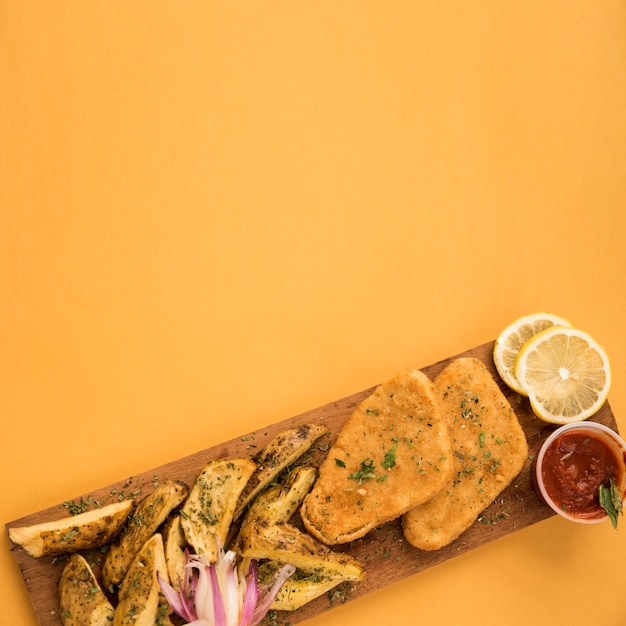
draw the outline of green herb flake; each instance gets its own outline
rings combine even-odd
[[[390,449],[388,450],[382,463],[381,464],[383,468],[388,469],[393,468],[396,464],[396,455],[397,445],[395,445]]]
[[[355,479],[359,481],[359,484],[363,484],[364,481],[371,478],[376,478],[374,462],[370,457],[361,461],[360,468],[359,470],[349,475],[349,479]]]
[[[343,468],[347,467],[346,466],[345,462],[343,460],[336,458],[335,457],[335,462],[336,466]]]
[[[79,534],[80,531],[79,531],[78,527],[74,527],[69,530],[62,536],[60,540],[65,543],[71,543],[74,537]]]
[[[89,495],[86,501],[82,496],[78,503],[74,501],[68,502],[69,501],[63,502],[63,505],[67,510],[71,516],[75,516],[88,511],[93,506],[99,506],[98,502],[92,497],[94,496]]]

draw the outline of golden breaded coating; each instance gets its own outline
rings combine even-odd
[[[301,508],[301,516],[308,532],[326,544],[340,544],[362,537],[370,530],[400,516],[418,504],[429,499],[446,484],[451,474],[451,448],[447,430],[432,381],[419,370],[407,370],[382,384],[360,404],[347,421],[320,468],[318,478],[312,490],[305,498]]]
[[[434,380],[438,392],[443,415],[448,422],[453,454],[453,474],[446,487],[431,500],[411,510],[403,516],[403,531],[408,542],[419,549],[436,550],[449,544],[469,528],[479,515],[512,481],[520,472],[528,455],[528,447],[525,435],[512,408],[484,364],[474,358],[461,358],[452,362]]]

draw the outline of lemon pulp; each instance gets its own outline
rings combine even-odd
[[[516,359],[514,374],[518,382],[528,396],[534,413],[542,420],[556,424],[565,424],[575,421],[582,421],[596,413],[606,400],[611,382],[611,373],[609,361],[605,351],[590,335],[576,328],[559,326],[553,326],[534,336],[523,345]]]
[[[515,374],[515,362],[520,351],[527,341],[542,331],[555,325],[564,326],[571,326],[570,322],[559,316],[544,312],[538,312],[521,317],[510,324],[501,332],[495,343],[493,353],[494,363],[499,374],[505,383],[512,389],[522,395],[527,395],[524,387],[519,382]]]

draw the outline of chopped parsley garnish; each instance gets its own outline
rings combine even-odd
[[[366,479],[377,479],[378,482],[382,482],[387,479],[387,475],[377,476],[375,468],[375,461],[371,458],[367,458],[360,462],[360,469],[349,475],[349,479],[359,480],[359,484],[363,484]],[[396,465],[396,456],[397,444],[396,444],[386,452],[384,459],[380,464],[384,469],[390,469]],[[345,463],[339,459],[335,459],[336,466],[345,467]]]
[[[386,454],[384,459],[381,464],[384,469],[389,469],[396,465],[396,455],[397,445],[394,445]]]
[[[72,516],[81,514],[88,511],[93,505],[98,506],[98,504],[93,497],[94,496],[89,495],[86,502],[82,496],[77,504],[75,501],[67,502],[69,501],[63,502],[63,505],[68,511]]]
[[[355,479],[359,481],[359,484],[363,484],[364,481],[371,478],[376,478],[374,463],[373,459],[368,458],[360,462],[360,469],[357,471],[349,475],[349,479]]]

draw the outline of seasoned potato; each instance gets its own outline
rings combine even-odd
[[[101,589],[92,570],[83,556],[79,554],[73,554],[69,559],[64,567],[58,585],[60,613],[63,626],[110,626],[114,613],[114,608]]]
[[[248,482],[240,498],[233,519],[238,519],[248,505],[258,493],[268,486],[283,470],[307,452],[317,439],[329,431],[325,426],[313,424],[305,424],[299,427],[285,430],[278,435],[253,458],[258,467]]]
[[[334,551],[294,526],[284,522],[273,522],[265,518],[257,518],[248,524],[241,536],[242,556],[246,559],[268,560],[291,564],[303,572],[325,578],[338,578],[351,581],[363,580],[365,572],[361,564],[348,554]]]
[[[169,614],[170,608],[161,591],[157,576],[157,572],[164,580],[169,582],[162,535],[156,532],[145,543],[132,560],[119,590],[119,601],[115,611],[113,626],[158,626],[169,624]]]
[[[300,466],[291,471],[288,475],[284,483],[273,485],[260,492],[253,501],[246,512],[239,530],[239,534],[234,541],[231,549],[239,552],[241,548],[241,535],[242,531],[250,521],[262,517],[275,521],[288,522],[299,506],[305,496],[311,488],[317,475],[317,471],[314,467],[306,466]]]
[[[217,460],[209,462],[197,477],[186,501],[180,511],[181,524],[187,541],[197,554],[203,554],[211,563],[217,559],[217,541],[224,547],[239,496],[256,468],[256,464],[248,459],[235,459],[231,460]]]
[[[333,577],[307,573],[297,570],[281,587],[272,603],[270,608],[274,610],[294,611],[346,581],[342,576]],[[258,570],[259,585],[269,584],[274,573],[282,564],[268,561],[261,564]]]
[[[99,547],[107,543],[119,532],[133,507],[133,500],[125,500],[73,516],[68,516],[61,519],[25,527],[15,527],[9,529],[9,536],[12,542],[23,547],[28,554],[36,558],[80,551]]]
[[[314,483],[317,475],[316,468],[309,466],[300,466],[291,471],[286,478],[285,483],[273,485],[258,494],[248,509],[244,518],[243,524],[252,519],[262,516],[270,518],[276,521],[289,521]]]
[[[163,532],[163,536],[167,566],[171,585],[176,591],[180,591],[180,582],[185,578],[185,567],[186,563],[185,548],[187,544],[182,527],[181,522],[180,515],[176,514],[171,517],[164,526]]]
[[[112,545],[104,560],[102,571],[103,584],[107,588],[121,583],[132,560],[142,546],[165,520],[171,512],[183,502],[189,491],[188,487],[184,483],[169,480],[162,483],[151,493],[141,500],[125,528],[120,534],[117,541]]]

